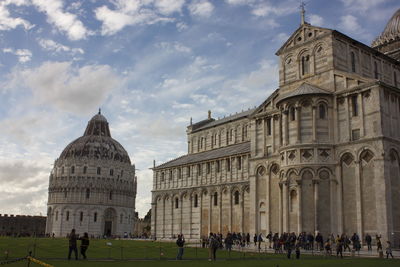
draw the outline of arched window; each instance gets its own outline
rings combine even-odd
[[[111,190],[109,193],[109,200],[112,200],[113,192]]]
[[[194,197],[194,207],[198,207],[198,196],[197,193]]]
[[[325,119],[326,117],[326,109],[324,104],[320,104],[319,107],[319,118],[321,119]]]
[[[235,191],[234,196],[234,204],[237,205],[239,204],[239,191]]]
[[[161,182],[164,182],[165,178],[164,173],[163,171],[161,174]]]
[[[356,72],[356,62],[355,53],[353,52],[350,53],[351,63],[351,68],[352,72]]]
[[[352,106],[352,115],[354,116],[358,116],[358,97],[357,95],[353,95],[351,96]]]
[[[71,169],[71,174],[74,174],[75,172],[75,166],[72,166]]]
[[[229,158],[227,159],[226,160],[226,167],[227,171],[230,171],[231,167],[230,160]]]
[[[239,155],[239,157],[237,157],[237,169],[240,170],[241,170],[242,166],[242,159]]]
[[[179,199],[177,198],[175,198],[175,207],[176,209],[179,208]]]
[[[56,211],[56,213],[55,220],[58,221],[58,211]]]
[[[97,222],[97,213],[98,212],[94,213],[94,222]]]
[[[292,190],[290,194],[290,212],[293,212],[296,204],[297,198],[297,192],[294,190]]]
[[[291,121],[295,121],[296,118],[295,109],[294,107],[290,107],[290,111],[289,109],[290,115],[290,119]]]
[[[304,75],[309,74],[310,70],[310,59],[309,55],[304,55],[306,56],[302,56],[301,61],[301,71],[302,75]]]
[[[197,167],[198,175],[201,176],[202,175],[202,171],[201,164],[198,164]]]
[[[379,79],[379,76],[377,63],[378,62],[374,61],[374,77],[375,79]]]
[[[214,206],[217,206],[218,204],[218,194],[216,191],[214,194]]]
[[[84,166],[83,171],[84,174],[88,173],[87,172],[87,166]]]
[[[66,221],[69,221],[69,211],[67,211],[66,214]]]
[[[230,132],[230,141],[234,140],[233,139],[233,129],[231,129]]]
[[[101,167],[97,167],[97,174],[100,175],[101,173]]]
[[[83,212],[80,212],[80,222],[84,221],[83,220]]]
[[[189,165],[187,168],[187,174],[189,178],[191,175],[191,169]]]
[[[86,199],[89,199],[90,197],[90,189],[88,189],[90,188],[86,189]]]

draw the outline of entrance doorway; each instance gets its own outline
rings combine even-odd
[[[116,221],[117,215],[116,217],[116,212],[113,208],[109,208],[105,210],[104,215],[104,235],[108,237],[110,237],[116,234],[115,231],[116,225]]]
[[[112,221],[105,221],[104,231],[104,235],[108,237],[110,237],[112,232]]]

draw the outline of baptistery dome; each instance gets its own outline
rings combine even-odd
[[[385,28],[383,32],[372,42],[372,46],[382,52],[400,61],[400,9],[398,9],[387,23]]]
[[[47,234],[58,236],[66,236],[74,227],[79,235],[87,232],[92,236],[123,236],[132,233],[135,208],[136,186],[135,166],[131,162],[128,153],[119,142],[112,138],[107,120],[99,111],[89,122],[83,135],[72,142],[63,150],[60,156],[55,162],[49,180],[48,212],[46,230]]]
[[[99,112],[89,121],[83,136],[78,138],[69,144],[60,155],[60,159],[81,158],[88,158],[107,160],[111,160],[124,163],[130,163],[130,159],[125,149],[115,140],[111,136],[108,123],[105,117]]]

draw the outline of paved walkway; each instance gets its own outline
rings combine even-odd
[[[274,250],[269,248],[269,244],[263,243],[261,245],[261,250],[259,251],[258,247],[253,245],[255,244],[254,243],[249,246],[241,247],[233,246],[232,249],[236,251],[255,252],[274,254],[275,252]],[[343,256],[366,257],[364,258],[373,257],[379,257],[376,246],[372,246],[372,251],[367,251],[367,247],[363,247],[363,249],[359,251],[361,252],[355,252],[353,255],[350,251],[343,252]],[[315,251],[307,250],[303,250],[302,248],[301,252],[302,254],[313,255],[318,255],[323,256],[324,254],[325,256],[324,251],[320,251],[314,250]],[[393,249],[392,253],[395,258],[400,258],[400,250],[396,249],[397,250]],[[333,244],[332,251],[332,255],[336,256],[336,250],[334,245]],[[384,248],[383,252],[383,256],[386,257],[385,248]],[[284,250],[284,254],[286,253]]]

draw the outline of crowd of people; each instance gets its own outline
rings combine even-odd
[[[280,234],[271,232],[264,236],[261,234],[254,234],[253,239],[254,246],[260,251],[262,242],[268,242],[264,245],[278,254],[287,254],[287,258],[291,258],[294,251],[296,259],[300,259],[301,250],[312,251],[320,251],[326,256],[331,256],[335,254],[338,257],[343,258],[343,252],[347,251],[355,253],[359,252],[362,247],[362,241],[357,233],[353,233],[353,235],[349,236],[345,234],[335,236],[332,234],[325,237],[320,233],[314,234],[303,232],[299,234],[293,233],[284,233]],[[216,256],[216,250],[224,248],[230,252],[235,245],[238,248],[251,246],[251,237],[249,233],[237,233],[228,233],[225,237],[219,233],[211,233],[207,238],[203,237],[201,241],[203,248],[207,246],[210,250],[210,260],[215,260]],[[368,251],[372,251],[372,235],[366,234],[364,239],[364,243]],[[383,253],[383,247],[380,235],[375,235],[375,241],[378,253]],[[387,241],[385,249],[387,258],[392,257],[392,247],[390,241]]]

